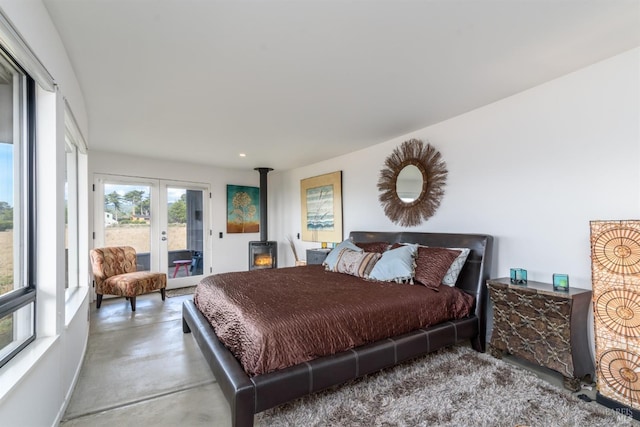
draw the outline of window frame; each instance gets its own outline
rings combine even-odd
[[[67,294],[71,293],[80,285],[79,266],[79,211],[78,207],[79,193],[78,189],[79,185],[78,170],[78,148],[66,133],[65,138],[65,175],[66,189],[65,212],[66,241],[65,278],[65,287]]]
[[[18,280],[21,286],[5,294],[0,296],[0,319],[16,313],[26,306],[31,305],[30,320],[31,334],[19,344],[0,359],[0,368],[8,362],[36,339],[37,332],[36,327],[37,310],[36,297],[37,292],[36,275],[37,244],[36,209],[36,169],[36,90],[35,81],[0,45],[0,55],[21,73],[20,96],[21,103],[20,108],[21,113],[19,125],[21,128],[19,174],[20,183],[14,183],[14,188],[18,187],[22,192],[22,196],[19,202],[20,208],[18,221],[14,220],[14,248],[19,245],[18,259],[13,261],[19,266],[14,266],[14,272],[20,272],[19,276],[14,273],[14,281]],[[22,315],[14,316],[19,325],[13,325],[14,329],[19,328],[29,328],[21,319]]]

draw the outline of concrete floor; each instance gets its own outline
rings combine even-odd
[[[101,309],[96,311],[94,302],[91,309],[90,332],[86,354],[77,384],[60,426],[149,426],[222,426],[227,427],[231,424],[229,407],[191,334],[182,334],[181,303],[192,295],[169,298],[162,302],[159,292],[137,297],[136,312],[132,312],[128,301],[123,298],[104,299]]]
[[[191,334],[183,334],[181,323],[181,308],[184,300],[192,298],[191,295],[168,298],[163,302],[158,292],[138,297],[136,313],[132,312],[128,301],[123,298],[105,299],[99,311],[92,303],[88,348],[76,387],[60,426],[148,426],[230,426],[230,409]],[[562,388],[562,376],[554,371],[532,365],[507,355],[504,360],[532,371],[542,379]],[[585,394],[595,399],[595,391],[584,390]]]

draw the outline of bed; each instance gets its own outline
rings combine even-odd
[[[336,353],[301,362],[281,369],[259,371],[248,374],[244,366],[219,339],[213,327],[191,299],[183,304],[183,332],[192,333],[223,392],[230,405],[233,426],[253,426],[254,414],[297,398],[403,362],[446,346],[469,340],[475,350],[483,352],[485,348],[486,328],[486,306],[487,302],[486,281],[489,277],[493,240],[491,236],[474,234],[423,233],[403,232],[352,232],[349,237],[355,242],[417,243],[426,246],[452,248],[470,248],[470,253],[454,286],[473,297],[473,306],[469,315],[456,320],[450,320],[397,335],[386,337]]]

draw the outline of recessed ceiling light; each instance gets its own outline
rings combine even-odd
[[[239,156],[244,158],[245,156],[246,158],[246,154],[244,153],[239,153]]]

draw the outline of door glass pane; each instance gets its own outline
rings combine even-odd
[[[168,269],[167,273],[169,278],[176,278],[202,274],[203,268],[202,264],[204,235],[203,230],[203,191],[183,188],[167,187],[167,209]]]
[[[104,183],[104,246],[131,246],[136,250],[138,267],[138,271],[150,271],[151,226],[151,215],[150,200],[151,188],[147,185],[126,184],[118,183]]]

